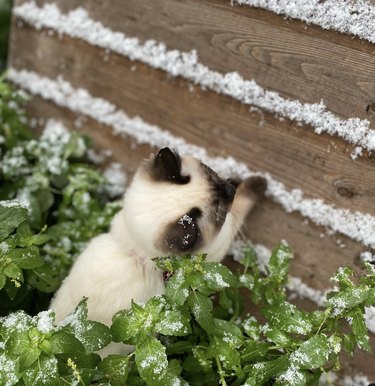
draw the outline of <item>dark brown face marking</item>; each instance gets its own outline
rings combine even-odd
[[[192,208],[190,211],[174,222],[167,226],[162,241],[161,249],[167,253],[179,254],[184,253],[191,253],[197,250],[200,246],[202,242],[202,235],[198,224],[198,220],[202,215],[202,211],[198,208]]]
[[[206,165],[201,163],[202,168],[207,179],[211,187],[212,195],[211,202],[212,208],[210,214],[211,221],[215,225],[217,229],[220,229],[224,222],[226,218],[227,213],[230,209],[232,203],[236,192],[236,186],[230,182],[221,178],[218,174]]]
[[[150,164],[149,172],[154,181],[163,182],[168,182],[176,184],[187,184],[190,180],[190,176],[183,176],[181,173],[181,159],[178,153],[166,147],[160,150],[154,159]]]

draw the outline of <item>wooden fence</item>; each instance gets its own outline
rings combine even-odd
[[[255,210],[248,220],[246,231],[252,241],[272,249],[281,239],[287,240],[295,252],[291,274],[313,288],[322,291],[332,286],[328,279],[339,266],[355,266],[362,251],[374,252],[375,242],[360,232],[375,235],[375,153],[370,151],[371,139],[363,146],[363,154],[352,160],[357,145],[341,135],[329,135],[325,131],[343,126],[351,128],[350,118],[358,118],[360,128],[369,123],[369,133],[375,122],[375,46],[366,40],[280,16],[262,9],[231,4],[230,0],[131,0],[123,1],[72,0],[36,1],[41,10],[48,3],[57,5],[64,16],[81,6],[89,13],[85,17],[101,23],[109,30],[138,38],[140,47],[149,39],[166,43],[166,50],[184,52],[196,51],[204,74],[217,74],[218,79],[230,79],[227,73],[236,72],[241,76],[230,78],[241,87],[245,87],[245,82],[254,79],[258,85],[246,83],[253,93],[254,105],[207,81],[182,75],[175,77],[173,68],[167,70],[158,52],[149,54],[160,61],[148,64],[149,57],[136,57],[95,42],[95,27],[90,34],[79,33],[79,25],[53,24],[55,18],[40,14],[45,24],[17,10],[28,2],[17,0],[11,37],[10,66],[15,70],[14,81],[23,69],[37,75],[27,88],[36,95],[27,107],[31,115],[40,119],[54,118],[61,120],[67,127],[84,131],[94,138],[98,147],[111,149],[114,157],[132,173],[141,160],[154,150],[154,141],[134,139],[139,128],[134,122],[134,134],[116,137],[107,119],[100,119],[100,111],[85,114],[85,109],[57,99],[47,85],[43,92],[32,87],[44,76],[57,84],[59,75],[74,88],[87,90],[92,96],[109,102],[131,119],[138,115],[146,122],[207,150],[210,157],[231,156],[252,170],[269,173],[273,180],[283,184],[281,191],[292,197],[292,189],[300,189],[303,193],[300,209],[288,213],[287,203],[278,201],[275,194]],[[375,381],[374,358],[372,354],[358,353],[357,359],[346,358],[344,374],[351,375],[363,373]],[[325,118],[326,127],[320,135],[314,132],[320,130],[316,121],[309,123],[309,110]],[[286,107],[289,100],[297,102],[306,116],[294,118]],[[309,198],[323,200],[327,207],[308,210]],[[324,212],[332,209],[331,223],[327,224]],[[307,107],[324,100],[324,107]],[[345,217],[339,209],[349,209],[349,216]],[[273,90],[279,95],[266,94]],[[375,349],[375,338],[370,338]],[[339,232],[329,232],[332,227]]]

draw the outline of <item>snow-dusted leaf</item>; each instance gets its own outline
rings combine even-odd
[[[238,279],[228,268],[223,265],[219,263],[202,263],[203,273],[203,278],[196,283],[196,287],[199,291],[203,293],[207,293],[216,292],[226,288],[233,287],[237,287],[239,283]]]
[[[180,311],[172,311],[166,310],[161,316],[160,321],[155,324],[154,331],[161,334],[165,335],[178,336],[183,336],[191,333],[191,329],[189,321],[184,315],[182,315]]]
[[[20,204],[16,201],[0,201],[0,241],[4,240],[8,235],[24,221],[26,220],[27,216],[27,209]]]
[[[188,301],[189,307],[196,320],[206,331],[211,332],[213,327],[213,321],[212,312],[213,308],[212,301],[207,297],[196,291],[193,291],[189,296]]]
[[[17,248],[13,250],[9,253],[9,256],[15,264],[19,267],[23,269],[29,269],[36,268],[44,264],[43,259],[39,255],[39,250],[36,246],[31,246],[27,248]]]
[[[20,377],[20,374],[18,370],[17,360],[9,355],[9,353],[5,352],[0,352],[0,384],[3,385],[9,385],[9,386],[17,384]]]
[[[59,331],[61,332],[54,333],[50,339],[51,349],[54,354],[70,354],[72,355],[85,352],[85,349],[83,345],[74,335],[69,332],[65,331]]]
[[[327,306],[333,308],[335,316],[341,313],[345,310],[355,307],[362,303],[366,301],[370,290],[368,286],[357,286],[353,288],[347,288],[339,292],[330,292],[327,296],[328,298],[326,302]]]
[[[54,357],[49,358],[49,357],[43,355],[39,359],[38,363],[24,373],[23,378],[22,378],[26,386],[33,386],[37,385],[44,386],[54,386],[59,384],[59,376],[57,363],[58,363],[57,359]]]
[[[137,345],[135,352],[135,358],[138,370],[143,380],[149,385],[160,385],[162,380],[167,372],[168,364],[167,357],[165,351],[165,347],[155,338],[151,336],[147,336],[141,345]]]
[[[292,257],[291,249],[286,243],[281,243],[278,248],[274,250],[270,258],[267,268],[270,277],[278,283],[282,283],[287,277],[288,272],[289,268],[289,263]]]
[[[262,361],[267,353],[270,346],[270,344],[263,342],[259,342],[250,340],[246,340],[248,341],[245,341],[245,347],[243,351],[241,353],[241,358],[242,360],[247,362],[256,361]]]
[[[245,382],[251,385],[256,386],[262,385],[272,378],[276,377],[285,371],[288,367],[289,363],[288,359],[288,355],[282,355],[276,359],[267,361],[258,362],[254,364],[245,366],[245,371],[252,375]]]
[[[371,348],[369,340],[368,331],[365,321],[364,315],[361,309],[357,309],[354,313],[351,314],[352,322],[352,330],[356,341],[359,348],[366,351],[371,351]]]
[[[312,324],[309,319],[308,314],[298,308],[290,303],[284,301],[277,303],[273,304],[266,307],[262,310],[264,316],[268,318],[270,322],[270,324],[275,326],[281,330],[290,333],[305,335],[307,335],[311,332]]]
[[[78,338],[83,344],[86,350],[93,352],[97,351],[108,345],[111,341],[111,335],[109,327],[99,322],[95,321],[87,320],[82,321]]]
[[[211,334],[213,334],[221,338],[222,341],[226,343],[233,348],[238,348],[243,345],[244,341],[243,335],[239,327],[229,321],[218,319],[213,319],[213,322]]]
[[[234,369],[240,365],[240,359],[241,359],[239,351],[231,344],[215,336],[211,338],[211,344],[207,354],[211,357],[217,358],[221,363],[223,368],[229,370]]]
[[[293,342],[293,341],[290,336],[276,327],[270,327],[266,329],[265,335],[268,340],[272,342],[281,347],[289,347]]]
[[[127,378],[129,374],[130,368],[130,363],[131,356],[110,355],[102,360],[98,367],[105,375],[113,386],[122,386],[126,384]]]
[[[291,354],[290,359],[291,363],[297,368],[302,369],[313,369],[318,368],[324,365],[328,360],[331,350],[326,336],[322,334],[318,334],[309,339],[303,343],[301,345],[298,349]]]
[[[167,300],[171,304],[175,304],[178,306],[182,306],[185,302],[189,295],[189,285],[186,283],[185,276],[182,270],[178,270],[168,281],[166,285],[165,295]]]

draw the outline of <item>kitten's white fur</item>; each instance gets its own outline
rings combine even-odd
[[[204,209],[210,205],[211,188],[202,170],[201,163],[193,157],[181,157],[181,168],[182,174],[191,176],[190,183],[183,185],[152,181],[144,167],[140,167],[125,195],[123,208],[113,219],[109,233],[95,237],[79,257],[51,303],[51,308],[55,309],[57,323],[66,317],[77,305],[84,295],[88,298],[88,318],[111,326],[112,317],[117,311],[131,307],[131,301],[146,302],[153,296],[164,292],[163,274],[150,259],[167,254],[158,248],[156,242],[167,225],[187,212],[193,207],[203,208],[203,214],[199,222],[204,241],[198,252],[207,253],[207,261],[220,261],[224,257],[245,217],[255,203],[255,197],[241,184],[238,189],[224,223],[218,232]],[[123,346],[112,344],[100,354],[120,353]]]

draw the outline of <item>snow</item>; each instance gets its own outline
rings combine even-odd
[[[103,174],[107,181],[106,188],[106,192],[108,193],[109,197],[113,198],[117,197],[121,195],[125,192],[125,188],[127,180],[126,174],[125,174],[120,163],[113,162],[106,168]]]
[[[363,120],[356,118],[342,119],[327,110],[323,102],[317,103],[303,103],[298,100],[285,99],[276,92],[264,89],[253,80],[245,80],[238,72],[222,73],[212,70],[200,62],[196,51],[184,52],[176,50],[168,50],[164,43],[153,40],[148,40],[142,44],[136,37],[128,37],[121,32],[113,31],[96,21],[92,20],[83,8],[78,8],[66,14],[62,14],[56,4],[46,4],[42,7],[38,7],[34,2],[27,2],[13,8],[13,12],[17,17],[21,18],[38,29],[45,28],[51,28],[61,35],[66,35],[84,40],[93,45],[113,51],[130,59],[140,61],[152,67],[165,71],[173,77],[179,76],[188,80],[199,86],[231,97],[245,104],[258,107],[270,112],[306,125],[312,126],[317,134],[325,133],[338,136],[348,142],[357,146],[352,155],[354,160],[362,153],[362,149],[366,149],[370,152],[375,150],[375,130],[370,129],[368,120]],[[254,3],[268,3],[255,0]],[[323,4],[334,2],[330,0]],[[374,19],[371,24],[375,26]]]
[[[371,384],[371,382],[366,376],[362,375],[356,375],[352,377],[350,376],[345,376],[345,377],[341,383],[342,386],[367,386]]]
[[[177,150],[182,154],[189,154],[201,160],[226,178],[231,177],[243,179],[255,175],[263,175],[267,180],[268,185],[266,195],[278,203],[288,212],[298,212],[318,225],[329,227],[334,231],[339,232],[370,247],[375,248],[375,217],[358,211],[353,212],[346,209],[340,209],[327,204],[321,199],[304,198],[303,192],[299,189],[287,190],[284,184],[276,180],[268,173],[261,173],[252,171],[243,163],[236,160],[232,157],[210,157],[206,149],[186,142],[183,138],[174,136],[169,132],[158,127],[147,123],[139,117],[130,118],[125,112],[109,102],[103,99],[91,96],[87,90],[73,88],[71,84],[59,77],[55,80],[40,76],[36,73],[25,70],[18,71],[14,69],[8,69],[8,76],[10,80],[28,90],[34,94],[53,101],[60,106],[68,108],[77,113],[86,115],[112,128],[114,135],[127,135],[132,137],[140,144],[147,144],[159,148],[168,146]]]
[[[302,20],[305,22],[318,25],[324,29],[333,29],[344,33],[348,33],[369,41],[375,44],[375,8],[370,2],[362,0],[349,1],[347,0],[327,0],[323,1],[319,0],[231,0],[232,4],[234,3],[262,8],[288,17]]]
[[[37,317],[37,327],[38,331],[44,334],[51,332],[54,327],[53,322],[54,324],[54,312],[51,310],[46,310],[48,311],[43,311],[38,314]]]

